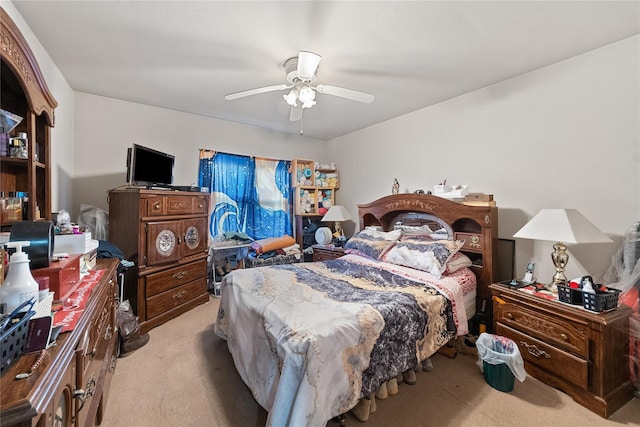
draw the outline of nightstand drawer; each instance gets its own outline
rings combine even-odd
[[[344,248],[338,247],[318,245],[313,245],[313,261],[323,261],[335,259],[345,255]]]
[[[531,363],[552,373],[565,380],[585,389],[588,387],[588,361],[578,357],[549,345],[541,341],[510,328],[498,322],[497,327],[497,334],[507,337],[515,341],[525,362]]]
[[[589,340],[584,328],[579,324],[568,322],[559,317],[551,317],[537,311],[530,310],[520,305],[508,303],[506,304],[499,304],[495,315],[495,321],[507,325],[528,335],[558,347],[563,350],[573,353],[584,358],[585,360],[589,358]]]

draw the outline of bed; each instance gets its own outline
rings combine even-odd
[[[478,305],[489,298],[488,286],[493,280],[497,246],[497,209],[493,207],[467,206],[435,196],[423,194],[403,194],[384,197],[371,203],[358,205],[359,231],[345,245],[347,255],[334,260],[263,267],[235,271],[225,277],[215,329],[217,334],[226,340],[238,372],[260,405],[269,411],[267,426],[325,426],[329,420],[370,401],[377,390],[384,384],[415,368],[456,337],[468,333],[468,321]],[[459,267],[450,265],[451,260],[464,258]]]

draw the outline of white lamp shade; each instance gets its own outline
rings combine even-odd
[[[581,214],[575,209],[543,209],[536,215],[512,237],[559,242],[567,244],[592,243],[598,243],[613,242],[610,238],[603,233]]]
[[[339,222],[351,220],[351,216],[347,210],[343,206],[339,205],[331,206],[327,213],[324,216],[321,221],[324,222],[330,221]]]

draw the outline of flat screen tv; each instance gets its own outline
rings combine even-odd
[[[133,186],[160,187],[170,187],[173,183],[173,171],[175,156],[136,144],[128,149],[127,160],[127,180],[128,184]]]

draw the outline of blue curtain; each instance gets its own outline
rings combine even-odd
[[[255,159],[255,179],[253,188],[252,207],[248,212],[246,233],[256,240],[271,237],[277,237],[287,234],[292,236],[291,205],[291,190],[290,185],[291,179],[289,170],[290,162],[264,159]]]
[[[210,217],[209,230],[211,238],[228,231],[243,232],[255,240],[271,237],[278,237],[284,234],[293,235],[291,216],[292,194],[290,186],[291,179],[289,170],[290,162],[273,160],[255,159],[251,157],[201,150],[199,170],[199,186],[208,188],[212,195],[209,211]]]

